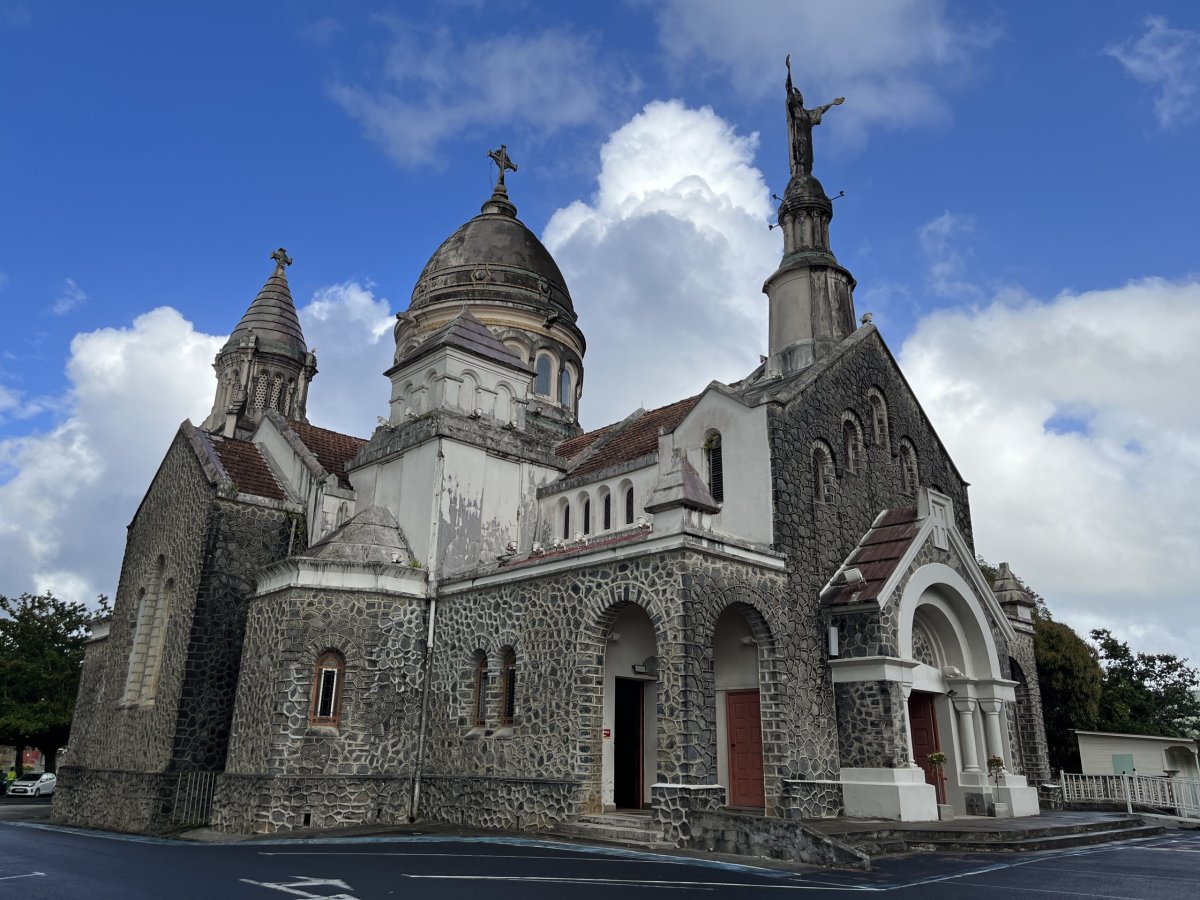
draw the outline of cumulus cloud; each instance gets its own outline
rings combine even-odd
[[[1200,31],[1172,28],[1164,17],[1151,16],[1146,19],[1143,34],[1107,48],[1106,53],[1118,60],[1130,75],[1140,82],[1155,87],[1154,112],[1160,126],[1165,129],[1195,120],[1200,112]]]
[[[1200,360],[1193,350],[1200,339],[1200,282],[1147,279],[1109,290],[1062,294],[1046,302],[1008,291],[978,310],[943,310],[921,320],[900,353],[904,370],[971,486],[971,502],[978,550],[991,560],[1008,559],[1018,573],[1049,600],[1053,613],[1082,629],[1107,625],[1139,647],[1196,656],[1200,629],[1191,613],[1200,568],[1195,548],[1200,536],[1200,512],[1193,499],[1200,494],[1200,393],[1185,388],[1200,383]]]
[[[427,34],[390,19],[384,21],[392,30],[392,41],[381,75],[369,86],[339,80],[330,85],[329,94],[401,166],[434,162],[441,141],[501,122],[507,128],[545,135],[595,120],[606,94],[621,90],[622,78],[599,58],[589,37],[561,29],[503,35],[472,42],[461,42],[446,29]]]
[[[49,430],[0,440],[0,571],[5,573],[4,593],[51,590],[69,600],[89,600],[99,593],[113,594],[119,573],[125,530],[180,422],[186,417],[197,423],[208,415],[216,388],[211,363],[225,336],[202,334],[177,311],[166,306],[138,316],[129,326],[103,329],[75,336],[66,368],[71,390],[52,401],[62,414],[59,423]],[[349,282],[322,289],[300,312],[309,345],[319,347],[320,372],[310,391],[309,414],[314,423],[358,434],[369,434],[375,415],[387,412],[388,383],[380,374],[389,361],[388,306],[367,288]],[[10,390],[0,389],[0,415],[27,402]]]
[[[557,211],[546,226],[544,240],[566,277],[585,333],[594,338],[588,350],[581,414],[589,427],[620,419],[639,405],[652,408],[698,392],[712,379],[737,380],[755,367],[765,347],[767,302],[759,287],[780,261],[781,239],[766,229],[771,212],[769,192],[761,173],[753,164],[758,135],[740,135],[709,108],[692,109],[677,101],[651,103],[603,144],[596,195],[589,202],[577,201]]]
[[[88,299],[87,295],[76,283],[73,279],[67,278],[61,291],[50,307],[51,314],[58,316],[64,316],[83,305]]]
[[[951,23],[942,0],[843,0],[837,3],[799,3],[792,0],[745,0],[736,4],[717,0],[670,0],[659,13],[659,39],[675,68],[687,78],[718,77],[730,79],[745,95],[758,96],[783,89],[785,55],[791,53],[795,80],[814,105],[844,94],[848,103],[838,111],[840,132],[861,137],[871,123],[899,126],[943,118],[949,114],[941,95],[949,74],[964,72],[973,54],[993,43],[999,33],[995,27],[965,27]]]

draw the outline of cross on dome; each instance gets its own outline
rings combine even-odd
[[[272,253],[270,257],[276,262],[276,274],[282,274],[286,266],[290,266],[293,261],[287,254],[285,249],[281,247]]]
[[[518,168],[517,164],[511,160],[507,152],[505,144],[501,144],[498,149],[489,151],[488,155],[497,166],[499,170],[498,180],[496,186],[497,190],[501,189],[505,187],[505,174],[506,170],[515,172]]]

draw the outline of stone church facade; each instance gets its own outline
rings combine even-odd
[[[200,427],[183,422],[131,525],[111,622],[89,642],[67,766],[62,766],[53,817],[72,824],[149,832],[199,820],[233,833],[429,820],[479,827],[545,829],[614,809],[648,809],[665,838],[685,846],[728,821],[794,843],[806,820],[842,815],[921,821],[951,814],[1036,814],[1036,782],[1049,776],[1029,621],[1033,601],[1004,566],[993,590],[974,561],[967,487],[869,316],[856,322],[852,278],[828,245],[832,205],[812,173],[796,163],[778,214],[786,249],[768,282],[770,353],[747,377],[584,434],[578,426],[586,345],[567,286],[551,255],[517,217],[503,175],[512,168],[502,147],[498,184],[479,212],[436,249],[396,322],[389,414],[367,440],[310,425],[305,409],[318,364],[306,345],[287,283],[285,254],[213,363],[218,378],[212,412]]]

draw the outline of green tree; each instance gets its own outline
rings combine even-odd
[[[1200,683],[1200,673],[1173,654],[1155,654],[1133,653],[1125,642],[1117,640],[1108,629],[1095,629],[1090,634],[1099,647],[1099,657],[1104,670],[1102,694],[1099,713],[1099,727],[1103,730],[1122,733],[1190,737],[1195,735],[1196,724],[1200,716],[1200,700],[1195,693]]]
[[[1073,729],[1091,730],[1097,726],[1101,702],[1103,674],[1094,649],[1066,624],[1053,621],[1038,614],[1034,620],[1034,645],[1050,761],[1052,770],[1080,771],[1080,765],[1077,741],[1072,733]]]
[[[59,600],[49,593],[38,595],[25,593],[14,600],[0,594],[0,739],[18,746],[31,746],[43,751],[47,771],[55,771],[57,750],[67,743],[84,653],[84,645],[93,622],[108,611],[107,599],[101,596],[99,613],[82,603]]]

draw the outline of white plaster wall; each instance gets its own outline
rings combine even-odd
[[[572,534],[566,537],[573,538],[575,532],[581,531],[580,496],[585,495],[591,499],[592,527],[590,539],[634,527],[625,522],[624,489],[630,483],[634,489],[634,526],[639,516],[644,516],[652,522],[653,516],[645,512],[644,507],[657,481],[659,467],[652,465],[608,478],[604,478],[571,490],[546,496],[538,502],[538,515],[540,526],[536,531],[536,539],[548,544],[554,537],[563,537],[560,505],[564,497],[571,503]],[[602,496],[606,488],[613,497],[611,528],[603,529]],[[558,476],[558,472],[550,472],[549,481]]]
[[[602,739],[602,801],[606,809],[614,806],[614,758],[613,754],[615,690],[615,677],[635,677],[631,666],[643,663],[648,657],[657,655],[656,641],[652,624],[648,616],[640,607],[630,606],[617,617],[610,633],[619,637],[615,641],[610,636],[605,655],[603,714],[602,728],[613,737]],[[643,703],[643,803],[650,803],[650,787],[657,779],[657,681],[647,678]]]
[[[1165,751],[1169,746],[1188,748],[1191,742],[1179,739],[1142,738],[1119,735],[1096,735],[1078,734],[1082,774],[1114,774],[1112,756],[1118,754],[1132,754],[1134,766],[1138,775],[1164,776],[1166,766]]]
[[[434,515],[435,482],[438,441],[430,441],[408,449],[403,455],[356,469],[349,475],[358,497],[357,509],[364,509],[372,505],[379,505],[393,513],[412,550],[414,558],[429,567],[431,526]]]
[[[660,466],[668,463],[675,448],[683,448],[690,463],[703,478],[707,477],[703,446],[710,431],[715,430],[721,433],[723,461],[724,498],[720,512],[712,517],[712,530],[758,543],[769,544],[773,539],[771,496],[771,471],[765,406],[749,408],[717,391],[709,389],[674,432],[660,438]]]
[[[754,642],[746,644],[745,639],[753,639],[753,634],[745,617],[735,609],[729,608],[722,613],[716,624],[714,636],[714,674],[716,694],[716,737],[718,784],[729,788],[727,714],[726,691],[758,688],[758,647]]]
[[[451,348],[443,348],[391,374],[390,420],[394,425],[406,421],[405,409],[410,407],[417,413],[427,412],[437,405],[468,414],[479,408],[485,418],[508,422],[519,419],[514,405],[503,401],[497,409],[497,396],[525,399],[529,388],[528,376],[515,370]],[[420,387],[431,383],[435,386],[421,395]],[[405,393],[410,384],[413,393]]]

